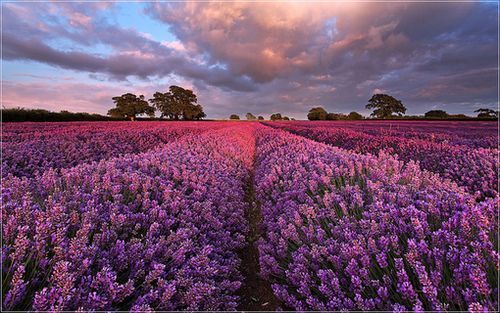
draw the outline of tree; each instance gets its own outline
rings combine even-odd
[[[401,101],[396,99],[390,95],[382,94],[376,94],[371,97],[366,106],[367,109],[375,109],[371,115],[377,118],[391,118],[395,116],[392,114],[396,114],[401,117],[406,112],[406,108]]]
[[[230,115],[229,119],[234,120],[240,120],[240,117],[238,115],[234,114]]]
[[[192,90],[173,85],[169,87],[169,91],[165,93],[157,92],[154,94],[152,99],[148,101],[157,108],[161,113],[160,118],[166,117],[170,119],[178,120],[182,117],[185,120],[195,120],[200,119],[206,116],[201,105],[197,104],[197,97]]]
[[[182,112],[180,106],[172,100],[168,93],[155,92],[152,99],[149,99],[149,101],[160,113],[160,117],[161,119],[165,117],[169,119],[174,119],[178,120]]]
[[[289,117],[285,116],[281,119],[289,121],[291,119]]]
[[[430,110],[424,114],[425,118],[443,118],[441,119],[447,118],[449,117],[448,113],[442,110]]]
[[[186,120],[198,120],[203,118],[206,117],[206,114],[204,113],[201,105],[192,105],[187,107],[186,107],[183,112],[183,119]]]
[[[282,120],[282,117],[280,113],[275,113],[271,115],[270,118],[273,121],[278,120]]]
[[[326,117],[326,120],[343,120],[347,118],[344,114],[340,113],[328,113]]]
[[[347,117],[348,120],[362,120],[363,118],[363,117],[360,113],[356,112],[352,111],[354,112],[350,112]]]
[[[498,118],[498,112],[495,111],[491,109],[481,108],[480,109],[473,111],[479,114],[476,116],[479,118]]]
[[[309,112],[307,116],[308,118],[308,120],[326,120],[327,118],[327,112],[324,108],[320,107],[313,107]]]
[[[262,116],[258,116],[258,120],[264,120],[264,117]]]
[[[258,119],[251,113],[249,112],[247,113],[246,114],[246,119],[249,120],[254,120]]]
[[[144,100],[143,94],[138,97],[135,95],[130,93],[126,93],[121,96],[113,97],[112,99],[116,105],[116,107],[109,110],[108,113],[111,117],[130,118],[132,121],[135,120],[136,116],[142,114],[146,114],[153,118],[155,110],[154,107],[150,106],[146,100]]]
[[[450,115],[450,118],[461,119],[468,119],[471,117],[464,115],[466,114],[454,114]]]

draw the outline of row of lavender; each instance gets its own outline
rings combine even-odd
[[[376,136],[391,136],[416,139],[421,139],[438,143],[443,143],[455,145],[462,145],[474,148],[496,148],[498,145],[498,122],[486,122],[444,121],[406,121],[402,120],[390,121],[385,121],[375,120],[373,121],[346,121],[324,122],[306,122],[304,121],[294,122],[294,126],[311,127],[331,127],[348,129]]]
[[[244,189],[254,153],[253,129],[247,125],[223,129],[199,135],[188,135],[159,149],[136,155],[130,155],[60,170],[49,170],[32,178],[21,178],[10,175],[3,178],[2,185],[3,243],[2,247],[3,309],[8,310],[194,310],[235,309],[239,298],[234,294],[240,286],[239,259],[236,252],[244,246],[247,224],[244,218]]]
[[[338,128],[333,125],[322,127],[315,126],[309,127],[296,126],[295,124],[272,123],[271,126],[278,127],[299,135],[321,142],[336,146],[362,154],[378,154],[382,151],[395,155],[404,162],[417,161],[423,169],[431,171],[451,180],[466,188],[469,192],[481,197],[496,197],[498,188],[498,149],[474,148],[462,145],[452,145],[444,143],[440,143],[419,139],[406,138],[394,136],[372,135],[344,128]]]
[[[319,143],[279,130],[260,130],[257,139],[256,184],[257,196],[262,206],[264,235],[259,244],[261,267],[264,275],[271,281],[274,292],[285,305],[300,310],[393,310],[397,311],[448,310],[493,310],[497,308],[498,255],[496,250],[498,214],[495,200],[489,199],[478,204],[472,196],[461,188],[429,172],[423,171],[413,162],[404,163],[382,152],[380,156],[360,155]]]
[[[76,135],[93,134],[101,132],[116,131],[126,132],[130,130],[145,129],[155,129],[160,128],[164,129],[173,128],[191,128],[193,129],[210,125],[212,127],[221,127],[223,123],[188,122],[159,121],[136,122],[125,121],[123,122],[52,122],[46,123],[34,122],[12,123],[3,123],[1,137],[2,142],[17,142],[39,140],[45,140],[55,136],[64,135]]]
[[[187,134],[200,133],[225,127],[224,123],[201,124],[196,122],[177,123],[161,122],[88,122],[86,123],[9,123],[2,125],[2,171],[3,175],[11,174],[19,177],[24,176],[31,177],[46,170],[53,168],[67,168],[84,163],[88,163],[126,154],[145,152],[175,140]]]

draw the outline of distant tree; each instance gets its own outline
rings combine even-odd
[[[275,113],[271,115],[270,118],[273,121],[277,120],[281,120],[283,119],[281,114],[279,113]]]
[[[326,120],[327,118],[327,112],[324,108],[320,107],[315,107],[311,109],[310,110],[307,116],[308,118],[308,120]]]
[[[350,112],[347,117],[348,120],[362,120],[363,118],[363,117],[360,113],[356,112],[352,111],[354,112]]]
[[[449,116],[449,114],[443,110],[430,110],[424,114],[425,118],[442,118],[440,119],[448,118]]]
[[[392,114],[398,114],[396,115],[401,116],[406,112],[406,108],[401,101],[396,99],[390,95],[382,94],[376,94],[371,97],[366,106],[367,109],[374,109],[373,113],[370,115],[379,118],[391,118],[395,116]]]
[[[295,121],[297,119],[293,118],[290,118],[291,121]]]
[[[346,115],[339,113],[328,113],[326,117],[327,120],[342,120],[347,119]]]
[[[238,115],[234,114],[230,115],[229,119],[234,120],[240,120],[240,117]]]
[[[462,119],[470,119],[470,117],[465,115],[466,114],[453,114],[448,116],[451,118]]]
[[[262,116],[258,116],[258,120],[264,120],[264,117]]]
[[[290,121],[289,120],[291,119],[289,117],[285,116],[281,119],[284,120]]]
[[[179,120],[181,117],[185,120],[195,120],[203,118],[206,116],[201,105],[197,104],[197,97],[192,90],[173,85],[169,87],[169,91],[165,93],[157,92],[154,94],[152,99],[148,101],[157,108],[161,113],[160,118],[166,117],[170,119]]]
[[[480,109],[473,111],[479,114],[476,116],[479,118],[498,118],[498,112],[491,109],[481,108]]]
[[[254,120],[258,119],[251,113],[249,112],[247,113],[246,114],[246,119],[249,120]]]
[[[140,95],[138,98],[135,94],[128,93],[121,96],[113,97],[112,99],[116,105],[116,107],[109,110],[108,113],[111,117],[120,118],[128,118],[135,121],[136,116],[142,114],[146,114],[153,118],[154,114],[154,107],[150,106],[146,100],[144,100],[144,96]]]

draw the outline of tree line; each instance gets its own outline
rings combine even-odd
[[[75,113],[64,110],[58,112],[54,112],[43,109],[31,109],[21,108],[8,108],[2,109],[2,122],[24,122],[28,121],[33,122],[60,122],[83,121],[111,121],[124,120],[121,118],[115,118],[98,114],[92,114],[84,112],[79,112]]]
[[[170,86],[168,91],[164,93],[158,92],[154,93],[153,98],[146,100],[143,95],[137,96],[131,93],[112,98],[115,104],[115,108],[110,109],[107,116],[82,112],[75,113],[67,111],[53,112],[44,109],[2,108],[1,122],[20,122],[24,121],[43,122],[68,121],[97,121],[134,120],[140,115],[146,114],[151,120],[155,115],[155,111],[160,111],[160,119],[183,120],[198,120],[206,117],[202,107],[193,91],[176,86]],[[404,116],[406,109],[401,100],[385,94],[374,94],[365,107],[373,110],[371,117],[377,119],[445,119],[466,120],[472,118],[463,114],[449,114],[443,110],[430,110],[422,116]],[[310,120],[360,120],[366,118],[357,112],[347,114],[327,112],[323,107],[313,107],[306,116]],[[480,108],[474,111],[477,115],[477,119],[487,120],[498,119],[500,111],[484,108]],[[279,113],[275,113],[270,115],[270,120],[295,120]],[[247,120],[264,120],[264,116],[256,116],[249,112],[245,116]],[[231,114],[229,119],[239,121],[240,117],[236,114]]]
[[[402,118],[417,119],[423,117],[413,116],[404,117],[407,109],[401,101],[387,94],[374,94],[368,101],[368,103],[365,107],[373,110],[370,116],[376,119],[397,119]],[[309,120],[360,120],[365,118],[362,115],[356,112],[352,112],[347,115],[340,113],[328,113],[323,107],[314,107],[309,112],[307,116]],[[464,119],[471,118],[463,114],[449,114],[443,110],[430,110],[424,114],[424,119]],[[474,111],[474,112],[478,113],[477,118],[484,119],[497,119],[499,116],[499,112],[491,109],[481,108]]]
[[[192,90],[173,85],[169,87],[169,91],[164,93],[160,92],[155,92],[152,98],[146,101],[144,95],[137,96],[131,93],[128,93],[112,98],[116,107],[109,110],[107,115],[117,118],[126,118],[133,121],[140,115],[144,114],[150,117],[154,117],[157,109],[160,113],[160,119],[166,118],[173,120],[200,120],[206,116],[201,105],[197,103],[198,99]]]
[[[362,115],[357,112],[351,112],[347,115],[340,113],[329,113],[322,107],[313,107],[309,112],[307,116],[308,120],[360,120],[364,118]]]
[[[270,115],[270,120],[274,121],[279,120],[295,120],[294,118],[290,118],[287,116],[282,116],[282,114],[280,113],[275,113]],[[245,116],[247,120],[251,121],[258,120],[264,120],[264,117],[259,115],[258,117],[254,117],[256,116],[249,112],[245,114]],[[230,120],[240,120],[240,116],[236,114],[231,114],[229,117]]]

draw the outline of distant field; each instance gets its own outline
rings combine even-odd
[[[4,310],[259,310],[434,310],[495,310],[498,306],[498,126],[496,122],[414,121],[350,121],[320,122],[298,121],[286,122],[122,122],[2,123],[2,269]]]

